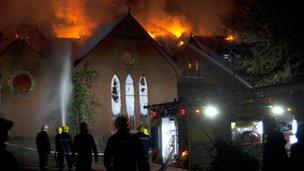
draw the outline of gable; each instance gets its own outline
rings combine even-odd
[[[0,53],[0,71],[3,76],[5,76],[3,75],[10,76],[6,74],[12,74],[15,72],[22,70],[32,71],[36,71],[41,65],[42,61],[43,58],[42,58],[41,54],[36,51],[24,40],[23,40],[18,39],[14,41],[8,46]]]
[[[94,50],[103,46],[108,46],[104,44],[109,44],[113,43],[112,47],[125,46],[129,46],[127,45],[131,43],[134,44],[139,44],[138,41],[141,41],[148,42],[148,45],[156,51],[160,57],[162,57],[170,67],[172,69],[173,69],[176,75],[179,75],[180,71],[178,66],[176,64],[164,50],[158,44],[155,40],[151,38],[147,32],[144,29],[136,20],[131,14],[128,14],[102,39],[80,60],[74,65],[77,66],[84,59],[91,54]],[[139,47],[138,51],[142,51]]]
[[[24,52],[32,54],[36,54],[41,57],[42,57],[42,55],[31,47],[25,40],[19,39],[15,39],[17,40],[12,41],[9,45],[0,52],[0,59],[3,56],[8,54],[9,53],[14,56],[18,55],[18,53],[23,52]],[[15,54],[13,53],[16,52]]]
[[[239,75],[233,71],[233,69],[222,61],[218,60],[219,56],[218,54],[210,49],[207,48],[202,44],[193,36],[192,35],[189,41],[181,55],[180,59],[178,60],[183,60],[183,58],[187,58],[191,59],[200,60],[202,71],[202,79],[204,79],[204,81],[211,82],[216,82],[220,81],[220,82],[228,84],[232,82],[232,81],[237,83],[241,85],[245,88],[252,88],[252,86],[243,78]]]

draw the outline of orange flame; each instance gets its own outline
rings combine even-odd
[[[57,21],[53,26],[54,31],[56,35],[56,37],[61,38],[74,38],[79,39],[81,38],[90,36],[94,25],[94,23],[87,18],[84,10],[76,7],[80,5],[80,1],[71,1],[70,3],[66,4],[57,5],[55,10],[55,14],[57,18]]]
[[[172,17],[168,16],[164,16],[166,17],[152,18],[150,21],[152,22],[150,23],[143,24],[145,25],[145,28],[152,38],[156,39],[159,37],[166,37],[164,36],[179,38],[184,34],[185,34],[189,33],[191,28],[190,27],[182,18],[176,16]]]
[[[230,41],[231,42],[235,40],[237,38],[233,35],[232,34],[228,35],[225,39],[226,41]]]

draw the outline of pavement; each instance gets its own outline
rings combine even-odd
[[[106,169],[102,166],[98,164],[93,164],[93,171],[106,171]],[[185,169],[177,168],[173,167],[169,167],[165,170],[168,171],[186,171]],[[155,171],[159,171],[161,167],[161,165],[156,164],[152,164],[152,169],[150,170]],[[24,171],[36,171],[40,169],[37,167],[26,167],[22,169],[24,169]],[[56,167],[49,167],[48,171],[58,171],[58,168]],[[66,167],[65,171],[69,170]]]
[[[8,143],[7,146],[8,151],[10,151],[15,157],[19,163],[22,169],[26,171],[34,171],[39,170],[38,158],[38,154],[35,148],[20,146],[21,145],[12,144]],[[103,158],[102,157],[102,153],[100,153],[101,155],[99,158],[99,162],[95,163],[95,162],[92,163],[92,167],[94,171],[107,171],[104,167],[102,162]],[[58,168],[54,159],[54,155],[52,154],[51,153],[49,164],[49,170],[52,171],[58,170]],[[155,164],[154,163],[151,165],[152,171],[159,171],[162,166],[163,165]],[[171,166],[170,166],[166,168],[166,170],[171,171],[185,171],[185,169],[176,168]]]

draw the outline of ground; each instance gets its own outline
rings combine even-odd
[[[26,171],[32,171],[39,170],[38,163],[38,154],[35,148],[31,147],[33,146],[24,142],[23,140],[21,144],[20,141],[16,140],[13,141],[9,141],[7,144],[7,148],[16,158],[20,164],[22,168]],[[103,159],[101,155],[99,158],[99,162],[97,163],[93,163],[93,170],[96,171],[101,171],[106,170],[103,165],[102,162]],[[56,164],[54,158],[54,154],[51,154],[49,168],[50,171],[57,170]],[[156,171],[160,169],[161,165],[156,164],[152,164],[152,171]],[[170,167],[165,170],[183,171],[183,169],[173,168],[175,167]]]

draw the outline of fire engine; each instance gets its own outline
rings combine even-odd
[[[163,163],[161,164],[185,168],[189,168],[202,167],[206,160],[210,160],[211,154],[207,151],[212,148],[212,144],[215,137],[228,135],[230,128],[228,122],[225,123],[224,115],[218,116],[222,113],[219,110],[218,105],[204,104],[201,100],[195,99],[174,99],[174,101],[145,106],[149,109],[151,116],[151,136],[153,143],[153,149],[158,151],[158,160],[153,162]]]
[[[229,104],[232,101],[223,100],[223,98],[217,98],[222,100],[204,101],[200,99],[175,99],[171,102],[149,105],[145,107],[149,109],[151,116],[151,136],[153,143],[153,147],[154,151],[158,151],[158,157],[153,157],[159,159],[154,161],[162,164],[191,169],[197,169],[206,170],[208,165],[216,153],[215,142],[217,139],[236,138],[241,138],[246,143],[262,144],[264,134],[267,130],[270,124],[263,116],[275,116],[278,125],[286,122],[292,124],[292,128],[284,123],[284,127],[291,128],[285,133],[295,133],[296,127],[294,122],[291,108],[287,105],[283,106],[277,106],[272,103],[262,104],[246,104],[241,106]],[[294,140],[293,136],[288,139]],[[280,128],[283,133],[284,130]]]

